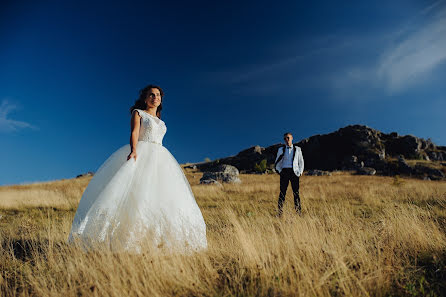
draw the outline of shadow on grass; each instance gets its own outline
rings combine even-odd
[[[392,296],[446,296],[446,251],[443,251],[441,255],[437,256],[433,256],[432,254],[421,254],[415,259],[411,259],[413,266],[408,267],[400,274],[405,276],[398,278],[394,283],[392,287]]]

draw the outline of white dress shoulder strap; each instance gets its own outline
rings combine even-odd
[[[144,116],[142,114],[144,113],[139,109],[134,108],[136,109],[133,110],[133,114],[136,110],[137,114],[138,112],[141,117]]]

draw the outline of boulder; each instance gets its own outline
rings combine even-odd
[[[405,136],[394,138],[387,142],[387,151],[391,153],[391,155],[402,155],[406,158],[413,159],[422,159],[421,153],[422,151],[423,141],[419,138],[412,135],[405,135]]]
[[[415,173],[419,175],[426,176],[427,176],[432,180],[439,180],[445,178],[445,175],[441,170],[437,169],[422,165],[416,165],[414,169]]]
[[[196,165],[187,165],[189,166],[186,166],[183,168],[194,169],[194,170],[198,168],[197,167]]]
[[[407,174],[411,174],[413,170],[412,169],[405,160],[403,155],[400,155],[398,158],[398,168],[400,173]]]
[[[374,168],[368,167],[362,167],[364,168],[359,168],[356,173],[359,175],[374,175],[376,174],[376,170]]]
[[[264,148],[257,145],[252,147],[251,147],[247,149],[241,151],[236,155],[240,157],[247,156],[252,156],[261,155],[263,150],[265,150]]]
[[[210,180],[214,180],[229,183],[240,183],[241,181],[239,178],[239,170],[234,166],[229,165],[225,164],[221,164],[213,168],[208,171],[204,172],[202,178],[200,179],[200,183],[207,183],[206,181]]]
[[[345,156],[344,159],[344,164],[343,169],[349,170],[350,169],[355,169],[359,168],[359,167],[363,167],[363,163],[362,161],[360,162],[358,162],[358,160],[357,156],[353,155],[349,155],[351,156]],[[361,162],[362,164],[362,166],[361,166]]]
[[[381,148],[383,149],[379,152],[378,151],[378,156],[380,160],[385,160],[386,157],[385,148]]]
[[[332,175],[331,172],[327,171],[320,170],[314,169],[310,170],[309,170],[305,172],[305,175],[312,176],[330,176]]]
[[[213,185],[217,185],[222,186],[222,184],[216,180],[214,179],[206,179],[204,180],[200,180],[200,184]]]
[[[93,172],[89,171],[89,172],[77,175],[76,178],[91,176],[95,175],[94,174]]]
[[[446,152],[440,151],[439,150],[435,151],[431,150],[427,150],[426,153],[430,160],[437,161],[445,161],[446,159]]]

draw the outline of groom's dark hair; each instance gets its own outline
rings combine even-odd
[[[283,135],[285,137],[287,135],[291,135],[292,137],[292,133],[288,132]]]

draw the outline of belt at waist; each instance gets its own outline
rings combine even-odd
[[[162,143],[157,142],[150,140],[138,140],[141,141],[151,143],[157,144],[162,146]]]

